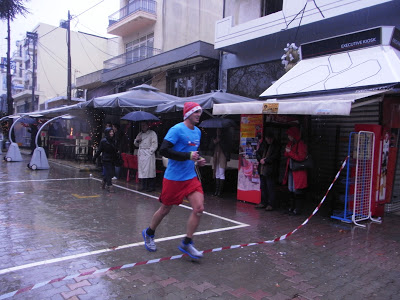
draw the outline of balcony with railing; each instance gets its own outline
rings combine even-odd
[[[24,81],[24,78],[22,76],[16,75],[12,75],[12,82],[13,86],[15,84],[22,85]]]
[[[163,51],[160,51],[162,50],[151,47],[143,46],[141,46],[136,49],[127,52],[121,55],[112,58],[104,62],[104,72],[110,71],[117,68],[125,66],[129,64],[137,62],[159,54]]]
[[[113,14],[109,18],[109,25],[107,29],[108,34],[111,34],[119,36],[125,36],[133,32],[140,30],[141,28],[149,26],[155,23],[157,19],[156,11],[157,7],[156,5],[156,1],[152,0],[132,0],[129,4]]]
[[[12,56],[12,60],[16,62],[21,62],[23,61],[22,56],[20,52],[21,51],[14,51]]]

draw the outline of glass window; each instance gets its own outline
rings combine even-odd
[[[213,90],[217,89],[217,68],[215,67],[204,68],[195,72],[192,71],[196,70],[190,67],[191,72],[187,72],[185,75],[185,70],[181,70],[182,74],[178,71],[176,73],[172,73],[169,80],[170,84],[170,88],[169,93],[180,97],[187,97],[207,93]]]
[[[127,63],[135,62],[152,56],[154,55],[154,33],[152,33],[135,40],[128,43],[126,43],[126,59]]]
[[[282,11],[283,7],[283,0],[261,0],[261,17],[271,14],[281,11]]]
[[[283,66],[280,61],[272,61],[263,63],[231,69],[228,70],[228,89],[227,87],[228,92],[239,95],[257,99],[261,93],[263,93],[272,83],[280,78],[285,72]]]
[[[205,86],[204,82],[205,78],[205,73],[195,74],[195,93],[196,95],[200,94],[204,94],[205,92]]]

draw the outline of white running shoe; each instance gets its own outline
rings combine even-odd
[[[192,241],[188,244],[184,244],[182,240],[180,247],[179,245],[178,249],[192,258],[197,259],[199,259],[203,257],[202,251],[198,251],[194,246]]]
[[[142,234],[144,241],[144,245],[147,250],[151,252],[155,252],[157,249],[154,240],[154,235],[151,236],[147,235],[146,230],[148,229],[144,229],[142,232]]]

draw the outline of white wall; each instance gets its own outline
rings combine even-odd
[[[154,32],[154,48],[160,49],[164,52],[192,43],[199,40],[213,44],[214,42],[215,25],[216,21],[222,18],[223,4],[223,0],[192,0],[188,1],[176,0],[157,0],[157,20],[155,24],[146,28],[133,32],[129,35],[123,37],[122,42],[119,48],[120,54],[125,53],[125,44],[153,32]],[[125,1],[121,0],[121,8],[126,5]]]
[[[40,95],[39,105],[43,103],[47,100],[59,96],[65,96],[67,93],[67,68],[68,64],[67,53],[67,29],[59,28],[46,24],[40,23],[35,29],[39,35],[39,39],[37,47],[38,58],[37,69],[37,77],[38,91]],[[76,78],[99,70],[103,69],[103,61],[117,55],[116,46],[119,43],[113,43],[107,39],[79,32],[71,31],[71,82],[74,86]]]

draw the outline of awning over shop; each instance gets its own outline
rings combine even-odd
[[[213,92],[197,95],[185,98],[179,98],[179,100],[164,104],[158,106],[155,112],[158,113],[165,113],[178,111],[182,111],[184,106],[184,102],[195,102],[199,104],[203,109],[212,109],[214,105],[223,103],[227,104],[232,103],[244,102],[247,103],[255,100],[250,98],[244,97],[237,95],[228,93],[221,90],[218,90]]]
[[[79,103],[73,105],[65,106],[49,109],[32,112],[24,114],[23,115],[34,117],[41,117],[52,118],[58,116],[60,116],[66,114],[76,114],[83,111],[82,110],[81,106],[80,108]]]
[[[356,89],[395,84],[400,83],[400,31],[392,27],[381,27],[337,37],[302,45],[300,49],[303,59],[259,96],[263,98],[276,98],[318,92],[333,92],[339,89]]]
[[[80,104],[73,104],[75,105],[64,106],[50,109],[42,110],[31,112],[23,113],[12,115],[2,117],[0,120],[1,121],[9,119],[16,119],[24,116],[28,117],[37,118],[45,117],[46,118],[50,118],[63,115],[66,114],[74,114],[78,113],[82,111],[82,108],[78,105]]]
[[[56,97],[49,99],[44,102],[45,104],[45,108],[47,109],[49,104],[51,103],[53,104],[58,102],[62,102],[61,103],[68,100],[66,96],[59,96],[57,97]],[[71,97],[71,101],[74,102],[84,102],[85,100],[86,99],[80,98]]]
[[[339,94],[319,95],[291,98],[280,98],[278,102],[277,99],[271,99],[267,101],[257,101],[241,103],[215,104],[213,110],[213,115],[236,114],[285,114],[292,115],[296,114],[307,115],[350,115],[352,103],[358,99],[366,98],[375,101],[380,101],[382,91],[366,91],[364,92],[345,93]]]
[[[181,98],[168,94],[160,92],[158,89],[146,84],[142,84],[131,89],[125,92],[118,93],[94,98],[92,100],[79,104],[82,108],[88,107],[101,108],[121,108],[144,109],[155,109],[158,105],[162,104],[167,103],[181,99]]]

